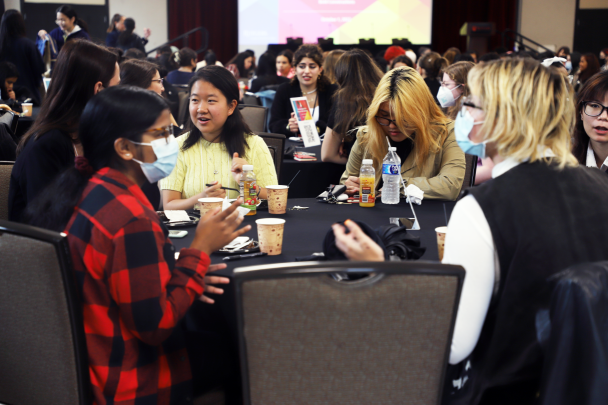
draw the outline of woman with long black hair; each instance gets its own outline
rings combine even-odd
[[[266,199],[266,186],[278,184],[275,167],[266,143],[251,131],[237,107],[239,95],[238,83],[232,74],[225,68],[213,65],[207,66],[196,72],[189,84],[190,103],[189,105],[190,119],[186,125],[186,133],[178,138],[180,150],[177,165],[172,174],[161,182],[163,193],[163,205],[165,209],[178,210],[191,209],[201,197],[225,197],[227,192],[232,199],[238,197],[239,182],[244,165],[253,165],[260,191],[260,198]],[[224,190],[222,186],[228,187],[233,190]]]
[[[294,54],[293,63],[297,74],[292,78],[290,83],[284,83],[277,90],[271,111],[270,122],[271,133],[279,133],[290,137],[298,134],[299,130],[295,116],[292,109],[290,98],[303,96],[307,98],[311,115],[316,123],[318,134],[325,133],[329,116],[333,103],[333,96],[337,89],[337,85],[331,84],[324,73],[322,50],[316,45],[301,45]]]
[[[59,26],[48,33],[55,42],[57,46],[57,51],[59,52],[67,41],[75,39],[81,39],[90,40],[87,23],[83,20],[79,18],[74,8],[68,5],[60,6],[56,11],[56,24]],[[47,34],[46,30],[40,30],[38,34],[40,38],[44,39]]]
[[[0,24],[0,60],[13,63],[17,68],[20,73],[16,84],[27,88],[33,99],[34,105],[40,105],[41,99],[39,88],[42,83],[42,75],[46,69],[41,56],[34,42],[26,37],[26,31],[23,17],[19,11],[15,10],[7,10],[2,17]],[[7,95],[1,93],[0,98],[6,99]]]
[[[84,110],[80,121],[81,139],[86,157],[79,157],[74,164],[43,192],[27,212],[28,223],[67,234],[74,270],[80,291],[87,344],[89,369],[94,400],[96,404],[125,403],[182,404],[189,403],[192,396],[192,374],[181,320],[195,300],[214,303],[202,293],[222,293],[221,289],[208,285],[227,282],[225,278],[209,276],[209,272],[226,266],[210,266],[210,254],[251,228],[247,226],[237,230],[243,219],[235,212],[240,200],[223,212],[212,211],[201,219],[190,247],[182,249],[177,260],[168,232],[139,187],[146,181],[155,182],[170,173],[176,162],[178,147],[171,131],[168,106],[163,99],[146,90],[118,85],[93,97]]]
[[[74,40],[67,43],[59,55],[45,101],[36,120],[30,129],[22,138],[18,146],[18,155],[11,176],[9,192],[9,219],[19,222],[26,206],[58,175],[73,164],[75,156],[83,156],[83,150],[79,138],[79,120],[86,103],[96,94],[104,89],[119,83],[119,70],[116,55],[105,48],[85,40]]]

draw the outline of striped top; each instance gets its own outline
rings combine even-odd
[[[230,170],[232,166],[232,157],[227,150],[224,143],[210,143],[202,138],[186,151],[182,151],[182,146],[189,133],[187,133],[177,138],[180,149],[176,166],[171,174],[161,181],[161,188],[180,192],[184,200],[202,192],[207,184],[217,180],[222,186],[239,189],[239,185],[235,182]],[[263,139],[256,135],[245,136],[249,146],[246,150],[244,159],[254,166],[254,172],[259,186],[277,185],[278,181],[273,160],[269,150]],[[228,198],[238,198],[238,192],[226,189]]]

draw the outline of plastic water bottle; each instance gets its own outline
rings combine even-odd
[[[383,161],[382,169],[383,185],[381,199],[383,204],[398,204],[400,200],[401,166],[401,162],[399,157],[396,153],[396,147],[389,147],[389,151]]]

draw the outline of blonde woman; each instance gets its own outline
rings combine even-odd
[[[453,365],[449,374],[443,404],[520,404],[543,403],[538,397],[543,366],[543,354],[537,338],[536,315],[540,310],[549,308],[552,289],[547,279],[572,265],[608,260],[608,236],[604,230],[608,219],[608,178],[605,173],[580,166],[570,151],[570,135],[576,119],[572,88],[561,74],[530,59],[509,59],[486,63],[471,70],[468,81],[472,95],[464,104],[463,113],[457,117],[457,127],[471,144],[484,144],[487,155],[494,161],[493,179],[482,186],[468,189],[468,194],[457,203],[449,222],[443,262],[462,265],[466,271],[455,327],[449,362]],[[381,260],[377,246],[361,235],[360,229],[350,221],[347,225],[353,232],[346,234],[341,226],[334,226],[337,240],[347,256],[361,260]],[[458,138],[463,146],[468,142]]]
[[[367,113],[367,125],[359,129],[356,141],[352,148],[341,183],[347,185],[347,193],[352,195],[359,191],[359,175],[362,159],[373,159],[376,176],[375,189],[380,190],[382,177],[381,168],[383,160],[388,151],[387,136],[390,140],[391,146],[395,146],[402,163],[401,170],[402,176],[407,186],[413,184],[425,193],[423,198],[455,200],[462,186],[465,170],[464,154],[456,142],[452,121],[448,120],[434,101],[424,81],[414,69],[407,67],[402,67],[390,71],[381,79]]]

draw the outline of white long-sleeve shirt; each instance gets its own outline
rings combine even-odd
[[[466,274],[457,315],[449,360],[450,364],[457,364],[469,356],[475,347],[479,338],[494,290],[498,285],[500,274],[499,262],[489,225],[481,208],[473,195],[468,195],[457,203],[452,213],[448,226],[445,245],[443,263],[460,265],[465,268]],[[508,157],[502,162],[495,165],[492,171],[492,178],[496,178],[521,163]]]

